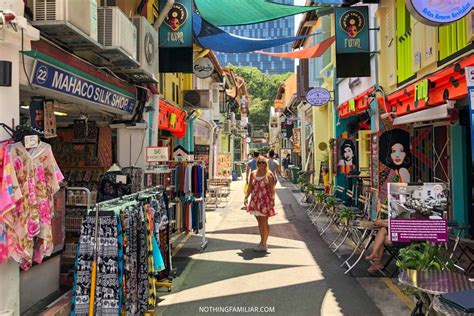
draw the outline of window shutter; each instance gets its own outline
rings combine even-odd
[[[393,3],[389,3],[384,9],[384,13],[381,18],[383,29],[382,38],[381,42],[382,48],[385,52],[382,56],[383,66],[382,76],[385,76],[386,82],[388,86],[396,85],[397,81],[396,70],[396,63],[392,62],[396,59],[396,37],[395,30],[396,26],[395,21],[395,8]]]

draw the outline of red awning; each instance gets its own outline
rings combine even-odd
[[[186,130],[186,112],[179,109],[169,104],[164,101],[160,100],[160,104],[158,124],[159,129],[163,130],[167,130],[173,133],[175,137],[180,138],[184,137]]]
[[[279,53],[274,53],[259,51],[257,53],[270,56],[283,58],[300,59],[306,59],[320,57],[331,45],[335,41],[335,37],[333,36],[316,45],[296,51]]]

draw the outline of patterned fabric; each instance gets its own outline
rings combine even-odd
[[[257,177],[253,177],[252,183],[253,189],[250,202],[248,206],[247,211],[252,214],[258,216],[274,216],[275,214],[274,206],[272,202],[271,191],[271,185],[267,176],[257,179]]]
[[[106,201],[126,195],[131,194],[131,180],[129,176],[124,174],[120,171],[115,172],[109,172],[105,173],[100,182],[99,187],[99,193],[98,202]],[[123,183],[117,180],[122,176],[126,178],[126,183]]]
[[[113,153],[112,146],[112,129],[109,127],[99,127],[98,149],[99,167],[107,167],[113,164],[112,151]]]
[[[105,216],[99,218],[97,270],[95,304],[95,311],[94,315],[101,315],[106,316],[119,314],[119,301],[120,299],[118,273],[118,230],[119,224],[115,216]],[[82,224],[80,241],[79,242],[79,252],[77,258],[77,269],[75,283],[73,293],[73,303],[71,315],[88,315],[91,284],[92,263],[94,259],[94,251],[95,221],[95,217],[86,217]]]
[[[14,240],[8,237],[7,226],[5,222],[1,219],[3,214],[9,211],[15,206],[12,197],[12,181],[11,177],[12,167],[9,160],[8,149],[9,142],[0,143],[0,170],[4,170],[0,174],[0,264],[4,263],[8,261],[13,250],[14,244]]]
[[[154,265],[153,246],[153,235],[152,237],[153,229],[153,217],[151,213],[151,208],[148,204],[145,208],[146,212],[145,217],[146,215],[146,227],[148,254],[148,282],[149,290],[148,307],[150,310],[154,309],[156,302],[156,297],[155,274],[156,272],[154,268],[155,264]]]
[[[126,210],[122,213],[122,217],[125,218],[124,223],[124,261],[125,265],[124,286],[125,300],[122,311],[128,315],[138,315],[138,219],[138,213],[136,209],[131,208]]]
[[[137,288],[138,296],[138,310],[140,315],[143,315],[148,309],[149,288],[148,285],[148,253],[147,234],[146,221],[142,211],[140,212],[137,225],[138,227],[137,233],[138,241],[138,290]]]

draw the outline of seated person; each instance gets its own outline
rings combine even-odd
[[[383,268],[385,266],[381,262],[384,250],[384,244],[390,245],[392,244],[389,238],[388,233],[388,220],[381,220],[379,219],[374,221],[374,225],[381,227],[377,233],[374,242],[374,246],[370,255],[365,258],[368,260],[370,260],[374,263],[368,268],[368,272],[375,272],[378,270]]]

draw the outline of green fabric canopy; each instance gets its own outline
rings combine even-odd
[[[311,7],[286,5],[272,2],[265,0],[230,0],[226,1],[208,0],[195,0],[195,4],[201,16],[210,23],[217,26],[226,26],[251,24],[263,22],[316,10],[320,8],[315,6]]]

